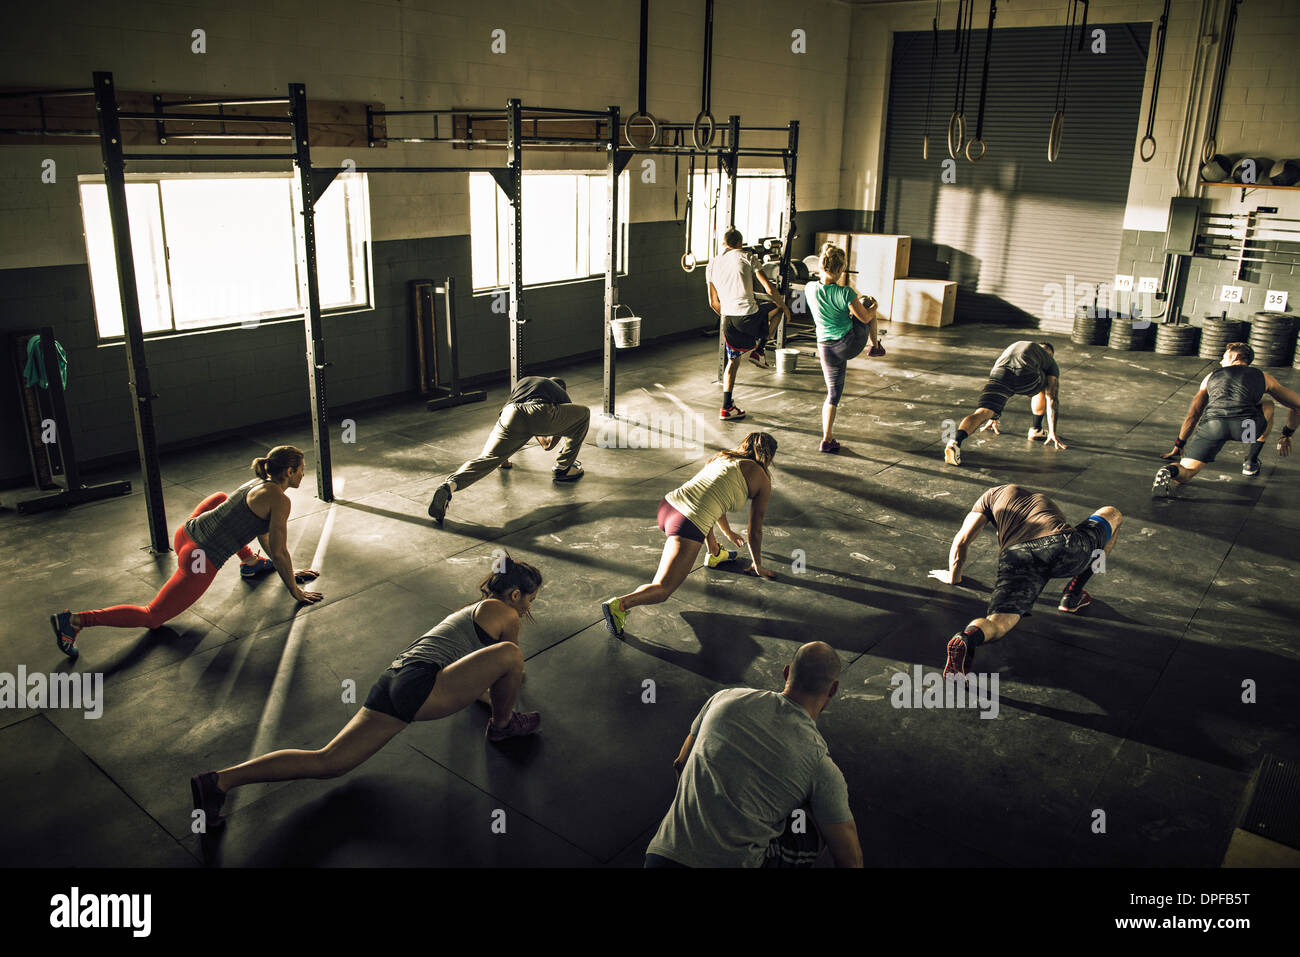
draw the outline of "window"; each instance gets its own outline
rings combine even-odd
[[[527,285],[589,278],[604,274],[607,249],[607,175],[603,172],[558,173],[537,171],[523,173],[523,282]],[[475,290],[495,288],[509,284],[509,203],[489,173],[470,173],[472,283]],[[626,170],[620,177],[618,214],[620,234],[618,271],[627,271],[628,177]]]
[[[295,177],[287,174],[214,175],[134,177],[125,185],[143,332],[151,334],[188,331],[302,314],[295,235]],[[318,282],[322,310],[368,305],[370,286],[368,258],[369,228],[367,183],[363,174],[340,175],[315,205]],[[79,183],[97,326],[101,340],[124,335],[106,187],[100,178]]]
[[[787,181],[780,170],[742,170],[742,175],[764,174],[780,177],[768,179],[740,179],[736,181],[736,226],[741,231],[745,244],[750,245],[765,237],[778,236],[784,239],[785,233],[784,222],[787,211]],[[727,186],[725,176],[720,179],[716,169],[695,172],[691,238],[691,250],[702,265],[722,247],[722,235],[730,224],[726,222],[728,210]]]

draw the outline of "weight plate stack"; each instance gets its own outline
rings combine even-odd
[[[1150,326],[1135,328],[1133,319],[1117,318],[1110,324],[1109,343],[1110,348],[1126,351],[1140,351],[1147,348]]]
[[[1185,324],[1162,324],[1156,327],[1156,334],[1154,350],[1157,354],[1173,356],[1188,356],[1195,355],[1199,332],[1197,327]]]
[[[1257,312],[1254,317],[1248,341],[1255,353],[1254,364],[1258,366],[1285,366],[1291,363],[1296,341],[1296,318],[1286,313]]]
[[[1077,309],[1071,337],[1072,342],[1082,345],[1097,345],[1105,343],[1110,321],[1106,318],[1098,317],[1092,307],[1082,306]]]
[[[1226,345],[1231,342],[1244,341],[1248,325],[1242,321],[1207,315],[1203,320],[1198,354],[1200,358],[1217,360],[1221,358]]]

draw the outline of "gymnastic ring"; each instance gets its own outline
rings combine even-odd
[[[686,252],[681,258],[681,268],[688,273],[692,272],[697,267],[697,258],[690,252]]]
[[[1050,128],[1047,155],[1049,162],[1055,163],[1059,155],[1063,129],[1064,115],[1063,111],[1058,110],[1053,115]]]
[[[923,160],[928,160],[928,154],[929,138],[928,133],[923,135],[923,142],[922,146]]]
[[[656,145],[660,135],[660,127],[655,117],[647,112],[639,111],[629,116],[625,122],[624,135],[629,145],[636,149],[644,149]],[[650,123],[650,137],[645,141],[636,141],[632,135],[632,123],[644,119]]]
[[[965,142],[965,125],[964,114],[955,111],[951,114],[948,126],[948,150],[951,158],[956,159],[962,152]],[[957,137],[954,144],[954,130]]]
[[[692,141],[696,150],[705,150],[711,143],[716,130],[716,120],[710,111],[702,110],[695,119],[692,129]],[[701,137],[701,131],[702,121],[707,118],[708,124],[708,137]]]
[[[973,163],[982,159],[985,155],[987,150],[986,141],[982,139],[972,139],[966,143],[965,150],[965,154],[968,161]],[[981,146],[981,153],[977,156],[971,156],[971,146],[978,142]]]
[[[1143,162],[1148,162],[1154,157],[1156,150],[1156,139],[1152,136],[1147,134],[1141,142],[1139,153]],[[1147,156],[1146,145],[1149,141],[1151,144],[1151,153]]]
[[[1211,161],[1216,154],[1217,144],[1215,137],[1209,137],[1205,143],[1202,152],[1202,165],[1207,164]]]

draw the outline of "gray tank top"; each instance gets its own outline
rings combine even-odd
[[[1207,384],[1208,403],[1204,415],[1208,418],[1218,418],[1262,415],[1261,402],[1267,388],[1265,376],[1260,369],[1251,366],[1231,365],[1214,371],[1209,377]]]
[[[494,639],[475,623],[474,617],[483,600],[448,616],[423,636],[415,640],[390,664],[389,668],[398,669],[411,661],[422,661],[445,667],[474,652],[495,643]]]
[[[269,526],[269,518],[259,518],[247,504],[247,494],[263,483],[261,479],[254,479],[239,488],[221,505],[187,521],[184,526],[186,532],[199,548],[203,549],[207,560],[212,566],[219,569],[233,555],[259,535],[267,533]]]

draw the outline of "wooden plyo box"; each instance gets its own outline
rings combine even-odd
[[[878,302],[878,317],[885,321],[894,319],[894,283],[896,279],[906,277],[910,263],[910,236],[859,233],[853,235],[849,252],[850,283],[857,292],[874,297]]]
[[[898,279],[893,282],[892,320],[903,323],[933,327],[942,327],[953,323],[957,287],[956,283],[951,281],[920,279]]]

